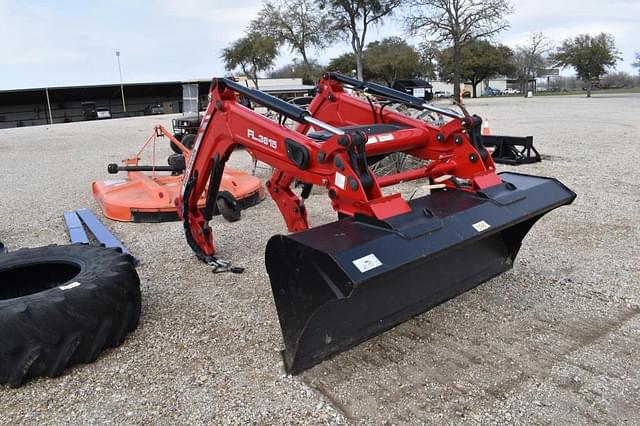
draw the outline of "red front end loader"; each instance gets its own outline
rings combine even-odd
[[[213,80],[210,93],[211,100],[200,128],[184,180],[182,194],[176,201],[184,223],[187,240],[199,258],[218,267],[210,224],[225,163],[237,145],[242,145],[257,159],[275,168],[267,187],[292,234],[272,236],[266,247],[266,264],[283,335],[285,368],[294,374],[464,292],[511,268],[523,239],[535,222],[547,212],[572,202],[576,195],[555,179],[507,172],[497,174],[491,156],[481,143],[480,117],[427,104],[422,100],[389,88],[328,72],[320,81],[317,94],[307,110],[223,78]],[[304,202],[313,185],[324,187],[339,220],[310,228]],[[416,168],[378,177],[370,166],[398,151],[422,160]],[[417,179],[437,184],[429,195],[407,201],[399,194],[384,195],[382,188]],[[449,121],[439,128],[385,108],[394,103],[447,116]],[[238,98],[245,97],[281,115],[277,123],[239,104]],[[303,183],[299,196],[292,186],[294,180]],[[285,119],[297,122],[295,130],[284,125]],[[203,209],[198,208],[198,201],[203,194],[207,200]],[[352,91],[364,93],[363,98],[350,95]]]

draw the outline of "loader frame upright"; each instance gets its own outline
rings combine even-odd
[[[211,182],[214,192],[226,162],[236,145],[244,146],[256,159],[272,166],[275,172],[267,183],[268,190],[280,210],[290,232],[306,230],[309,226],[302,198],[291,190],[292,181],[297,180],[306,184],[326,187],[333,207],[342,217],[360,215],[382,220],[409,211],[408,203],[398,194],[384,196],[380,188],[404,181],[448,175],[456,178],[443,181],[445,187],[474,191],[501,183],[491,157],[471,135],[480,124],[479,118],[461,115],[449,110],[441,110],[454,118],[439,128],[384,108],[384,104],[369,102],[344,92],[344,83],[348,77],[328,72],[319,83],[318,93],[309,107],[308,111],[227,79],[214,79],[211,90],[211,99],[195,143],[184,186],[190,196],[178,200],[189,227],[188,231],[196,245],[195,250],[205,256],[215,254],[215,248],[208,223],[211,219],[208,207],[201,212],[196,202]],[[376,161],[393,152],[404,152],[430,162],[426,165],[416,169],[382,177],[374,175],[368,167],[372,157]],[[239,94],[267,106],[285,118],[299,122],[295,130],[265,117],[241,105],[236,98]],[[424,108],[429,106],[417,98],[380,86],[389,91],[391,100],[402,102],[404,97],[413,98],[414,107]]]

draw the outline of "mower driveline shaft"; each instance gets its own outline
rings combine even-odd
[[[116,174],[121,171],[132,172],[156,171],[161,172],[180,172],[184,169],[177,168],[172,166],[121,166],[114,163],[110,163],[107,168],[109,174]]]

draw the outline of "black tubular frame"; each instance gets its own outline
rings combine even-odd
[[[420,110],[430,110],[452,118],[463,119],[465,116],[452,110],[428,105],[424,100],[394,89],[375,83],[355,79],[336,72],[328,72],[325,74],[326,78],[335,80],[351,86],[355,89],[365,91],[369,93],[387,98]]]
[[[215,78],[212,83],[214,87],[218,86],[222,88],[226,87],[245,96],[251,100],[272,110],[286,117],[294,120],[300,123],[306,124],[305,117],[311,115],[308,111],[288,102],[282,100],[259,90],[249,88],[227,78]]]

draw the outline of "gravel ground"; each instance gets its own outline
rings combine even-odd
[[[556,177],[579,194],[574,204],[554,211],[539,222],[525,240],[514,269],[296,377],[285,376],[280,358],[281,336],[262,257],[269,236],[287,231],[271,199],[243,213],[243,220],[232,224],[215,219],[216,240],[221,256],[248,269],[243,275],[214,274],[191,255],[179,223],[147,224],[106,223],[140,260],[144,314],[140,326],[119,349],[108,350],[93,364],[74,367],[57,379],[38,378],[18,389],[0,388],[0,423],[306,423],[467,423],[637,424],[640,403],[640,323],[640,186],[634,173],[638,171],[640,95],[605,95],[587,99],[579,96],[469,100],[469,108],[488,119],[493,134],[532,135],[545,161],[534,165],[500,169]],[[90,193],[90,181],[107,178],[106,165],[134,152],[158,121],[169,125],[169,116],[65,124],[0,131],[0,238],[11,248],[68,242],[62,212],[87,206],[99,211]],[[333,220],[327,196],[315,190],[308,203],[313,224]],[[251,163],[241,151],[232,157],[232,164],[247,169]]]

